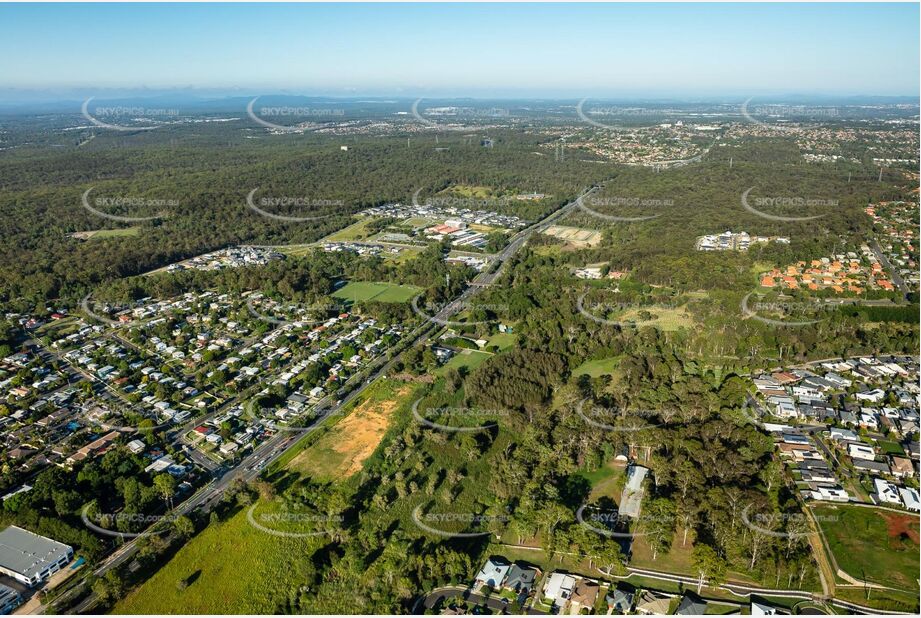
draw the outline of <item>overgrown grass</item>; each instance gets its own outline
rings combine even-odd
[[[379,380],[363,394],[360,403],[351,405],[344,416],[327,428],[323,435],[311,442],[309,446],[288,461],[286,467],[294,471],[321,481],[337,481],[351,476],[374,451],[385,434],[396,409],[410,404],[416,389],[415,385],[389,380]]]
[[[296,538],[277,536],[258,530],[247,521],[246,509],[242,509],[226,521],[209,526],[185,545],[155,574],[113,608],[114,614],[270,614],[285,610],[289,594],[304,585],[312,568],[309,556],[325,541],[319,537]]]

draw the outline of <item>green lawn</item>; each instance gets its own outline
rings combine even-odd
[[[821,527],[830,550],[839,568],[855,578],[908,591],[918,591],[919,565],[918,516],[897,513],[876,509],[843,505],[814,507],[813,511]]]
[[[491,354],[475,350],[469,350],[465,349],[460,351],[438,370],[439,373],[443,373],[450,369],[457,369],[461,367],[466,367],[470,372],[491,356]]]
[[[605,374],[609,375],[612,374],[620,360],[621,356],[601,359],[585,361],[573,371],[573,376],[586,375],[594,378]]]
[[[513,346],[517,340],[517,335],[512,333],[497,333],[489,338],[487,341],[487,346],[497,346],[501,352]]]
[[[383,282],[351,282],[331,295],[346,301],[358,302],[374,300],[375,302],[394,303],[406,303],[423,291],[416,286],[395,284]]]
[[[617,465],[612,461],[600,468],[590,472],[582,472],[581,475],[591,483],[592,487],[590,496],[593,501],[603,496],[609,497],[618,500],[623,488],[626,479],[625,472],[626,468],[622,465]]]
[[[877,443],[881,450],[882,454],[888,455],[905,456],[905,451],[898,443],[884,440],[879,440]]]

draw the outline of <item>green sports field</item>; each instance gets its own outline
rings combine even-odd
[[[406,303],[422,292],[421,288],[415,286],[378,282],[350,282],[331,296],[346,301],[358,302],[371,301],[390,303]]]

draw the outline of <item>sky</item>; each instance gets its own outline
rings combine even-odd
[[[781,93],[845,95],[919,95],[919,4],[739,4],[218,4],[1,4],[0,14],[0,89],[185,88],[337,95],[554,96],[682,96]]]

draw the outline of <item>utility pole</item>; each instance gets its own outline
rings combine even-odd
[[[731,157],[730,160],[729,164],[729,168],[732,169],[733,165],[733,157]]]
[[[881,166],[880,168],[878,180],[878,182],[881,182],[882,178],[883,169]]]

